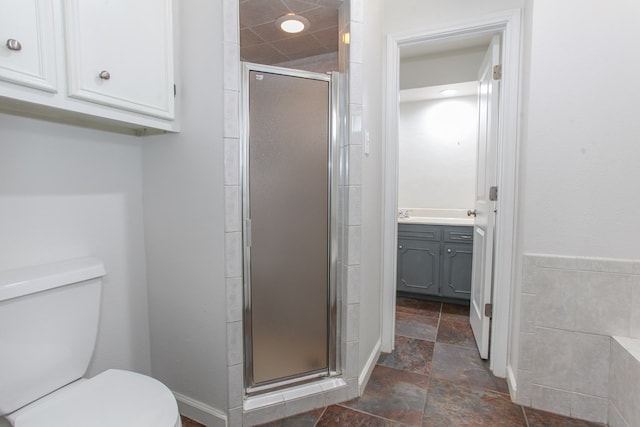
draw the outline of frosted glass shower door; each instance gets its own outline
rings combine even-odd
[[[329,76],[319,75],[319,79],[283,74],[274,69],[270,72],[250,70],[245,77],[248,88],[248,118],[248,140],[245,144],[245,184],[244,189],[245,243],[245,309],[245,346],[247,383],[248,389],[308,376],[329,373],[329,341],[330,213],[331,201],[330,160],[331,156],[330,107],[331,89]]]

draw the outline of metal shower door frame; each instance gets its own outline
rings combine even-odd
[[[337,200],[340,163],[338,146],[339,124],[339,74],[335,72],[324,74],[273,66],[243,62],[240,117],[242,125],[241,132],[240,149],[242,200],[243,280],[244,377],[244,387],[245,395],[253,395],[275,390],[325,377],[340,375],[341,369],[339,357],[341,337],[340,328],[340,315],[337,284],[338,238],[338,204]],[[327,345],[328,353],[328,370],[322,372],[276,381],[256,386],[254,382],[253,369],[251,280],[250,270],[251,262],[251,237],[249,169],[250,118],[249,107],[249,75],[253,71],[329,82],[328,114],[329,122],[328,137],[328,180],[327,187],[329,192],[328,213],[328,279],[328,305],[327,309],[328,329]]]

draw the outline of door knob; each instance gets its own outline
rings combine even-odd
[[[109,72],[105,70],[104,70],[99,73],[99,78],[103,80],[109,80],[110,78],[111,77]]]
[[[470,216],[476,217],[477,212],[476,209],[472,209],[474,210],[467,210],[467,216],[472,217]]]
[[[18,40],[12,39],[8,39],[6,42],[5,46],[10,50],[15,51],[19,51],[22,49],[22,45],[21,44]]]

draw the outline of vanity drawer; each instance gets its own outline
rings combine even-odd
[[[473,227],[448,227],[444,229],[444,242],[473,242]]]
[[[406,224],[398,223],[398,233],[399,237],[410,238],[418,238],[423,240],[436,241],[441,241],[442,237],[442,231],[441,227],[429,225],[419,224]]]

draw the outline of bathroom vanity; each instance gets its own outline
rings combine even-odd
[[[397,282],[397,291],[404,293],[416,294],[434,297],[444,300],[468,301],[470,297],[473,239],[473,231],[472,220],[460,221],[452,219],[421,217],[399,219],[398,228]]]

